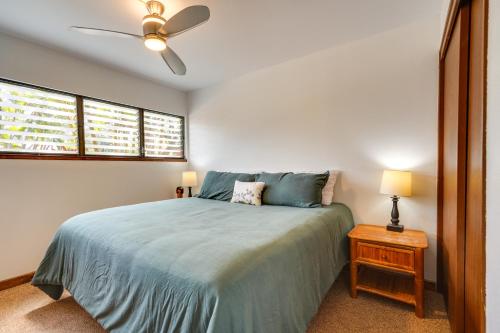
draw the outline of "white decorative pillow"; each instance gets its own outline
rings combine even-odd
[[[261,204],[262,193],[265,186],[265,182],[245,182],[235,181],[232,199],[231,200],[232,203],[240,203],[253,205],[260,206]]]
[[[334,188],[339,172],[335,170],[329,170],[329,176],[327,182],[324,187],[322,191],[322,205],[331,205],[333,201],[334,192]]]

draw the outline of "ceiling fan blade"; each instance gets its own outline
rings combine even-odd
[[[161,52],[161,55],[165,62],[175,75],[185,75],[186,73],[186,66],[178,56],[171,48],[167,46],[165,50]]]
[[[210,17],[210,11],[208,7],[199,5],[188,7],[182,10],[169,19],[158,32],[167,35],[167,37],[172,37],[179,34],[191,29],[207,21]]]
[[[109,37],[131,38],[138,38],[142,39],[144,37],[142,36],[128,33],[110,30],[86,27],[76,26],[72,26],[71,29],[78,32],[90,35],[104,36]]]

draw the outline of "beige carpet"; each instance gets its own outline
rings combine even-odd
[[[450,332],[449,324],[444,309],[442,297],[438,293],[426,292],[426,319],[420,319],[415,316],[412,307],[361,292],[357,299],[351,299],[348,293],[348,281],[347,276],[344,272],[331,289],[322,304],[317,315],[310,324],[308,332],[312,333],[327,332],[361,332],[365,333],[374,332],[393,333],[412,332]],[[62,299],[55,302],[32,285],[27,284],[0,292],[0,332],[4,333],[59,332],[104,332],[97,322],[92,319],[73,299],[69,294],[65,293]]]

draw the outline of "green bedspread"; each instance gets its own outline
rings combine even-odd
[[[323,208],[300,208],[273,206],[253,206],[195,198],[147,203],[95,211],[72,217],[59,228],[31,283],[57,300],[65,287],[73,295],[74,299],[106,329],[115,332],[304,332],[317,310],[324,296],[347,261],[347,233],[353,226],[352,214],[346,206],[338,204]]]

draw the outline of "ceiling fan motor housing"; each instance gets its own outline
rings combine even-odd
[[[165,9],[163,4],[159,1],[154,0],[146,1],[146,7],[150,15],[146,15],[143,19],[143,32],[145,36],[153,34],[157,34],[160,29],[167,21],[161,16]]]
[[[163,13],[165,8],[163,4],[159,1],[151,0],[146,2],[146,7],[149,13],[151,14],[155,14],[161,16]]]
[[[151,34],[158,34],[158,33],[160,29],[166,22],[166,20],[160,16],[155,14],[150,14],[152,15],[146,15],[143,20],[143,30],[144,36]]]

